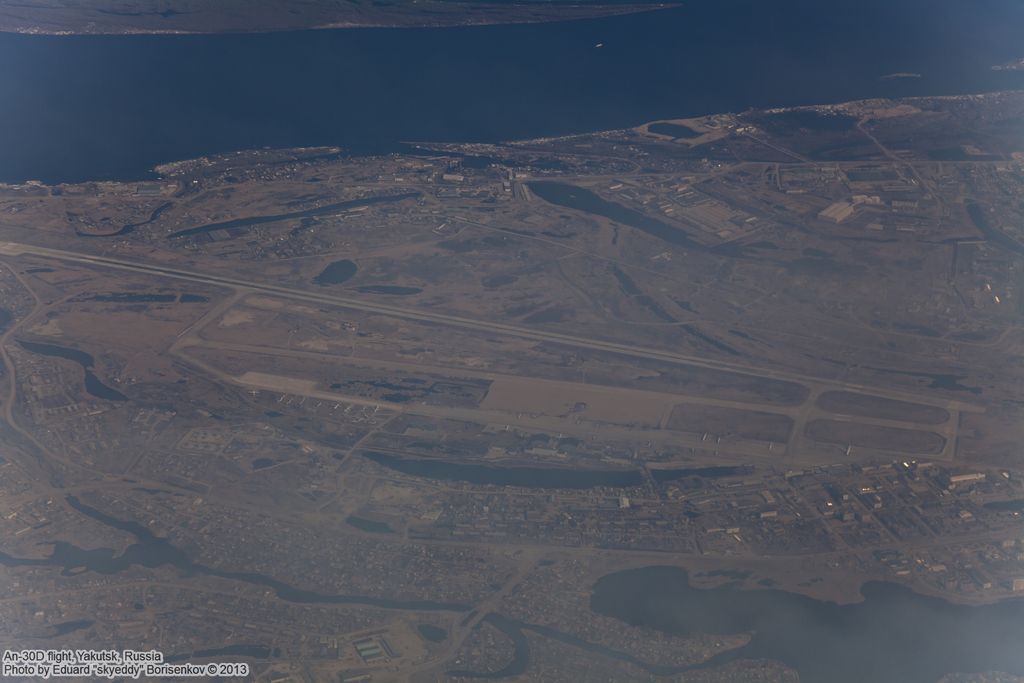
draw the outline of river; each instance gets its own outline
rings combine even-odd
[[[594,587],[590,607],[599,614],[669,633],[752,634],[749,644],[710,659],[704,666],[716,666],[742,659],[772,659],[796,669],[802,683],[934,683],[947,673],[997,671],[1024,675],[1024,600],[1018,599],[982,606],[964,606],[921,595],[893,583],[868,583],[862,588],[863,602],[841,605],[779,590],[740,590],[731,585],[710,589],[691,588],[686,571],[673,567],[655,566],[615,573],[601,578]]]
[[[137,541],[118,554],[109,548],[83,549],[66,542],[55,542],[50,556],[43,558],[18,558],[0,552],[0,566],[45,566],[62,568],[64,576],[88,571],[107,575],[120,573],[134,566],[141,566],[149,568],[172,566],[186,575],[198,575],[211,576],[269,588],[283,601],[307,604],[355,604],[390,609],[421,611],[469,611],[469,605],[429,600],[405,600],[371,596],[321,593],[298,588],[277,579],[255,572],[221,570],[195,562],[182,550],[172,544],[165,538],[157,536],[140,524],[116,518],[81,502],[75,496],[66,496],[67,503],[80,513],[107,526],[121,530],[134,536]]]
[[[82,351],[58,345],[17,340],[18,344],[26,351],[39,355],[62,358],[76,362],[82,367],[84,374],[84,386],[87,393],[100,399],[118,402],[129,401],[128,397],[119,391],[103,383],[93,372],[94,360],[92,355]]]
[[[388,150],[401,140],[494,141],[626,127],[648,121],[759,107],[836,102],[867,97],[953,94],[1023,87],[1024,73],[990,68],[1024,56],[1018,29],[1024,22],[1024,4],[1013,0],[829,0],[694,0],[672,10],[566,23],[453,28],[336,30],[240,35],[49,36],[0,34],[0,181],[79,181],[87,179],[140,179],[156,164],[220,152],[265,147],[337,145],[354,152]],[[920,78],[883,78],[894,73],[920,73]]]

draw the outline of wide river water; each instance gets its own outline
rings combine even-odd
[[[607,575],[599,580],[592,591],[591,608],[601,614],[673,634],[699,633],[716,634],[751,633],[749,644],[710,659],[704,666],[718,666],[741,659],[767,659],[781,661],[799,672],[801,683],[935,683],[946,674],[995,671],[1024,676],[1024,599],[1007,600],[992,605],[964,606],[917,594],[906,588],[891,583],[868,583],[862,588],[863,602],[840,605],[778,590],[739,590],[729,585],[713,589],[696,589],[689,585],[687,573],[675,567],[654,566]]]
[[[994,71],[990,67],[1024,57],[1024,3],[1014,0],[694,0],[674,9],[650,13],[566,23],[436,29],[372,29],[205,36],[66,36],[0,35],[0,181],[141,178],[156,164],[219,152],[268,146],[340,145],[354,152],[391,149],[396,141],[494,141],[624,127],[652,120],[768,106],[827,103],[874,96],[955,94],[1024,87],[1024,71]],[[920,77],[884,78],[895,74],[916,74]]]

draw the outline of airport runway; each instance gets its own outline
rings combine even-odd
[[[710,360],[697,356],[628,345],[508,324],[374,302],[361,298],[332,294],[320,294],[300,289],[226,276],[219,276],[186,269],[130,261],[111,257],[86,254],[14,242],[0,242],[0,255],[18,256],[23,254],[225,287],[241,291],[262,292],[296,300],[343,307],[417,321],[435,323],[606,352],[647,359],[743,374],[763,378],[800,383],[811,389],[815,387],[841,388],[896,399],[940,406],[952,410],[981,411],[979,406],[955,400],[947,400],[896,390],[875,388],[855,383],[832,380],[724,361]]]

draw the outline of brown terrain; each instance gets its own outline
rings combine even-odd
[[[181,654],[248,644],[266,649],[227,657],[251,662],[260,680],[460,680],[452,671],[498,672],[527,648],[531,662],[516,680],[644,680],[743,645],[750,634],[670,634],[592,612],[591,588],[608,573],[655,564],[687,568],[693,586],[770,587],[843,603],[858,601],[865,580],[896,582],[962,604],[988,604],[1022,591],[1021,460],[1024,249],[1024,93],[913,99],[719,115],[624,130],[504,145],[430,145],[431,153],[345,159],[328,149],[266,150],[166,164],[152,182],[0,186],[0,440],[0,638],[79,648],[105,641]],[[793,671],[776,662],[735,662],[678,680],[795,680]],[[88,572],[75,548],[131,567]],[[135,543],[147,547],[150,560],[130,562]],[[86,624],[57,635],[54,624]]]

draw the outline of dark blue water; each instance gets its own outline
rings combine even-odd
[[[435,643],[442,642],[447,639],[447,631],[444,629],[432,624],[417,624],[417,630],[422,637],[430,642]]]
[[[100,399],[121,402],[129,401],[127,396],[115,389],[104,384],[93,372],[94,359],[92,355],[79,350],[52,344],[40,343],[17,340],[18,344],[26,351],[40,355],[63,358],[80,364],[84,372],[84,386],[87,393]]]
[[[329,264],[314,278],[313,282],[320,286],[327,286],[341,284],[345,282],[355,275],[358,270],[357,264],[350,260],[338,260]]]
[[[681,229],[623,205],[604,199],[591,191],[571,184],[552,181],[538,181],[527,184],[531,191],[542,199],[557,205],[599,215],[616,222],[631,226],[670,244],[698,251],[713,251],[690,238],[685,231]]]
[[[499,140],[621,127],[651,120],[767,106],[841,101],[864,97],[975,92],[1022,86],[1024,73],[991,70],[990,66],[1024,56],[1024,4],[1016,0],[696,0],[663,12],[566,23],[442,29],[381,29],[208,36],[0,36],[0,180],[35,178],[50,181],[141,177],[153,164],[216,152],[257,147],[333,144],[364,150],[384,148],[398,140]],[[919,72],[923,78],[881,79],[894,72]]]
[[[346,523],[360,530],[371,533],[395,533],[393,529],[387,523],[351,515],[345,518]]]
[[[672,123],[661,122],[652,124],[647,128],[651,132],[669,136],[675,139],[685,139],[699,137],[700,133],[686,126]]]
[[[1000,512],[1010,512],[1017,513],[1024,512],[1024,499],[1015,499],[1017,500],[1000,501],[996,501],[985,503],[983,507]]]
[[[96,623],[92,620],[75,620],[52,625],[52,634],[43,638],[56,638],[73,632],[89,628]]]
[[[863,586],[864,601],[844,606],[778,590],[739,590],[730,586],[712,589],[691,588],[685,570],[658,566],[620,572],[601,578],[594,587],[590,608],[601,614],[670,633],[752,634],[749,644],[711,659],[705,666],[716,666],[740,659],[768,659],[780,661],[797,670],[803,683],[934,683],[947,673],[997,671],[1024,675],[1024,600],[1009,600],[986,606],[962,606],[918,594],[896,584],[870,583]]]
[[[655,482],[663,482],[676,480],[689,477],[712,478],[735,476],[752,473],[754,469],[744,466],[710,466],[706,467],[668,469],[650,469],[651,475]]]
[[[1024,245],[992,224],[987,213],[987,207],[970,200],[966,205],[968,214],[976,228],[982,233],[989,242],[997,246],[1024,255]]]
[[[1024,651],[1018,646],[1024,633],[1024,600],[1009,600],[993,605],[966,607],[916,593],[892,583],[868,583],[862,590],[864,601],[843,606],[779,590],[741,590],[730,584],[714,589],[691,588],[686,571],[675,567],[653,566],[605,575],[593,587],[590,606],[593,611],[635,625],[675,634],[751,635],[750,643],[693,666],[658,665],[621,649],[590,642],[547,626],[521,621],[491,612],[484,619],[511,640],[515,651],[509,661],[489,671],[449,671],[449,675],[489,680],[515,677],[528,669],[532,650],[525,631],[601,656],[630,664],[657,676],[673,676],[686,672],[717,667],[744,659],[781,661],[798,672],[801,683],[937,683],[945,674],[996,671],[1018,674],[1024,671]]]
[[[419,196],[419,192],[407,192],[402,194],[374,196],[334,203],[311,209],[287,213],[249,217],[193,227],[177,231],[168,235],[168,239],[177,239],[205,234],[220,230],[232,230],[281,221],[339,213],[348,209],[384,203],[396,202]]]

